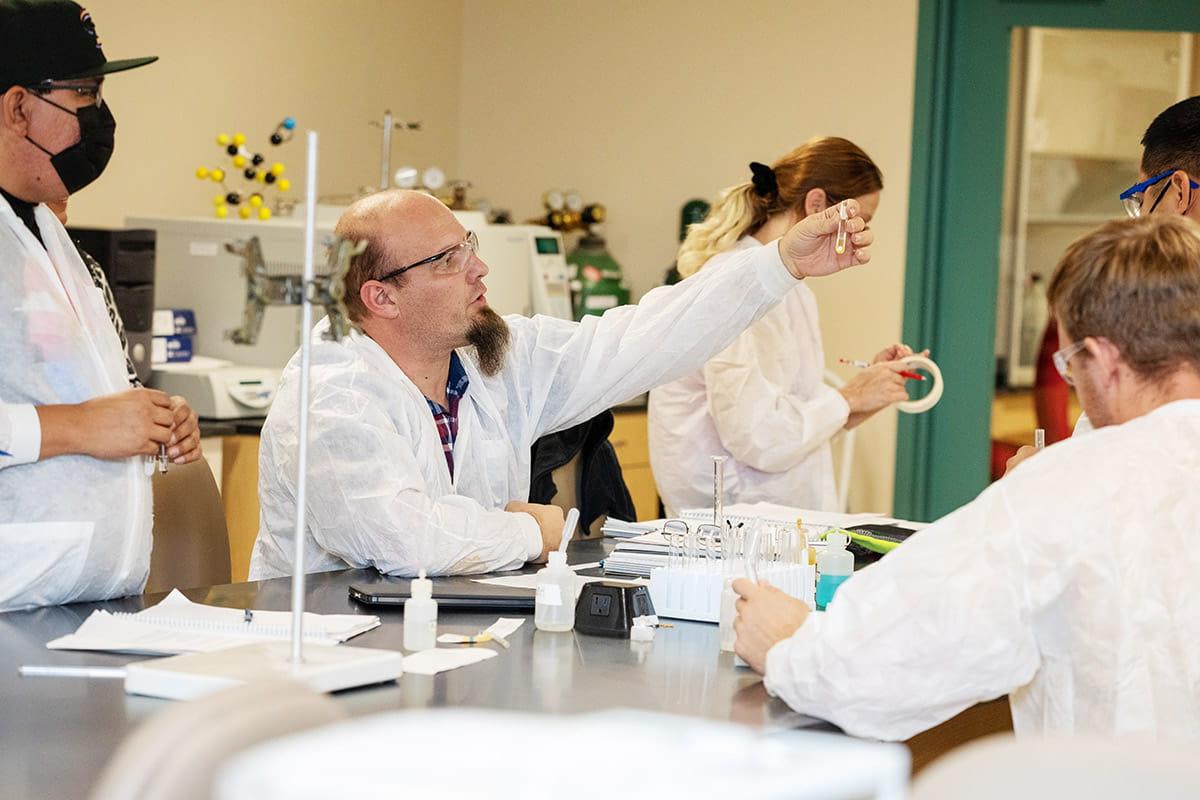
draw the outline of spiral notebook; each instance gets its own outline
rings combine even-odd
[[[157,605],[136,613],[115,613],[96,609],[80,626],[76,632],[48,642],[47,649],[105,651],[154,655],[168,655],[213,651],[242,645],[290,639],[292,614],[287,612],[232,609],[195,603],[175,589]],[[380,625],[379,617],[371,615],[328,615],[304,613],[304,639],[306,643],[337,644]]]

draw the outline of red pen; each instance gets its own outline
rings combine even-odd
[[[850,360],[843,358],[838,358],[839,362],[851,366],[862,369],[871,365],[869,363],[861,360]],[[906,379],[922,381],[926,380],[925,376],[908,370],[904,370],[897,373]]]

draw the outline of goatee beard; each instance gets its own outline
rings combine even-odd
[[[503,318],[489,307],[484,307],[470,327],[467,334],[468,343],[476,349],[480,371],[486,376],[491,377],[498,373],[503,365],[510,342],[510,331]]]

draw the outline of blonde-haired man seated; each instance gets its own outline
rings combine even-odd
[[[1054,355],[1059,371],[1073,385],[1097,431],[1055,444],[843,585],[826,613],[818,614],[774,589],[738,581],[737,652],[765,677],[766,687],[799,711],[827,719],[856,735],[899,741],[978,703],[1009,693],[1016,734],[1075,734],[1200,739],[1200,490],[1200,226],[1186,218],[1158,216],[1109,223],[1070,246],[1051,281],[1049,297],[1064,347]]]

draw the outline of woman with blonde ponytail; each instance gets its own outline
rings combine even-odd
[[[824,361],[815,296],[803,283],[701,370],[650,392],[649,416],[651,465],[667,514],[675,515],[685,508],[712,506],[711,455],[725,455],[726,502],[766,501],[819,510],[835,510],[837,499],[829,440],[841,429],[854,427],[884,407],[907,399],[899,360],[913,351],[900,343],[887,348],[840,390],[823,384]],[[796,221],[853,197],[868,224],[878,208],[883,183],[879,169],[861,149],[843,138],[825,137],[810,140],[769,166],[753,161],[750,179],[725,190],[704,221],[692,226],[680,248],[676,264],[682,277],[722,267],[745,249],[772,246]]]

